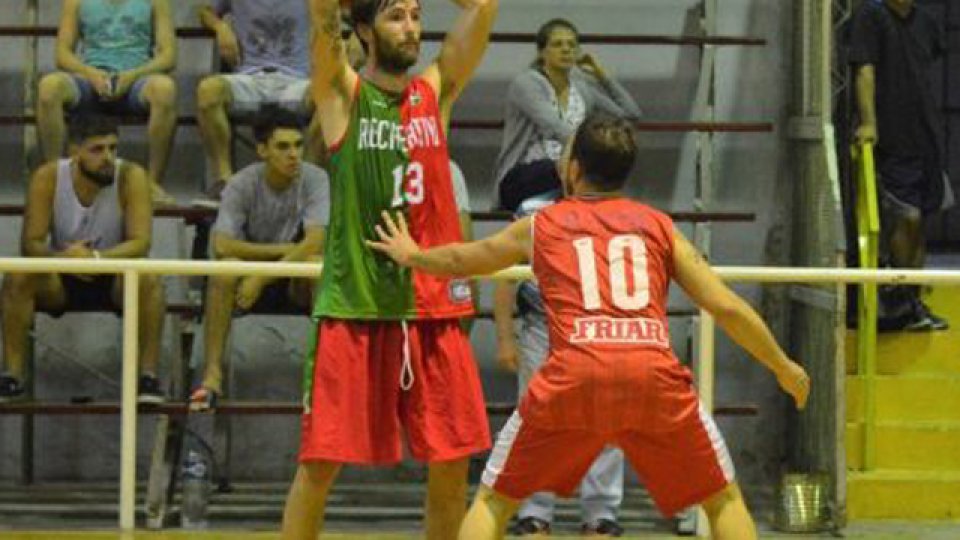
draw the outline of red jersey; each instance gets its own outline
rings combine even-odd
[[[533,270],[540,286],[549,326],[550,356],[530,383],[528,393],[521,405],[521,416],[543,422],[537,425],[614,431],[640,427],[657,431],[654,416],[666,412],[662,399],[689,391],[690,373],[673,357],[668,330],[667,307],[668,289],[673,270],[673,225],[670,217],[648,206],[625,198],[581,198],[563,200],[538,212],[533,218]]]

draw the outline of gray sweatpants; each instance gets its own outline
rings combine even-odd
[[[580,483],[579,493],[582,519],[584,523],[591,523],[601,519],[615,520],[623,495],[624,456],[621,449],[607,446],[598,456]],[[520,352],[520,363],[518,371],[519,395],[523,395],[531,379],[546,358],[549,346],[545,317],[530,313],[521,318],[518,340]],[[525,501],[518,513],[518,519],[533,517],[548,522],[553,522],[555,495],[548,492],[540,492],[535,494]]]

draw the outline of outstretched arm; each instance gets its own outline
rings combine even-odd
[[[411,237],[405,220],[402,214],[398,214],[396,220],[386,210],[383,214],[384,223],[376,227],[380,241],[366,241],[369,247],[386,254],[402,266],[414,268],[430,274],[446,276],[468,276],[489,274],[529,259],[531,244],[530,226],[531,218],[519,220],[497,233],[481,240],[472,242],[453,244],[422,250]]]
[[[809,378],[803,368],[790,360],[778,344],[767,326],[751,306],[724,284],[704,259],[680,232],[674,232],[674,263],[676,280],[693,301],[708,311],[729,336],[775,374],[781,387],[793,397],[798,408],[804,408],[809,392]]]
[[[311,88],[316,105],[325,142],[329,147],[338,142],[347,129],[353,90],[358,80],[358,75],[349,65],[344,42],[341,35],[340,7],[338,0],[310,0],[311,14],[313,24],[312,83]]]
[[[453,104],[462,91],[481,62],[489,42],[490,35],[496,16],[499,0],[451,0],[461,7],[462,12],[446,36],[437,59],[423,74],[438,93],[445,123],[449,121],[449,116]]]

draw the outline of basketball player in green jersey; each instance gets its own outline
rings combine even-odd
[[[470,287],[462,280],[438,278],[399,267],[366,247],[384,210],[402,210],[419,245],[438,246],[462,240],[450,176],[447,134],[452,106],[483,57],[496,14],[497,0],[451,0],[462,9],[436,60],[417,75],[407,73],[420,57],[421,7],[418,0],[351,0],[351,20],[370,57],[361,74],[349,67],[341,34],[339,0],[311,0],[314,29],[312,88],[324,139],[330,151],[331,211],[322,276],[314,312],[317,322],[315,346],[304,368],[304,410],[298,470],[288,496],[283,523],[284,539],[314,539],[322,526],[327,495],[342,464],[391,465],[402,460],[401,430],[414,458],[428,463],[426,537],[437,540],[455,538],[466,507],[466,479],[469,456],[490,448],[489,428],[477,369],[458,319],[473,314]]]

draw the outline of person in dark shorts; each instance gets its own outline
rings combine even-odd
[[[117,158],[117,124],[107,117],[76,117],[70,132],[71,158],[53,161],[40,167],[31,178],[25,208],[20,251],[24,257],[105,258],[142,258],[148,256],[151,242],[152,214],[149,182],[144,170],[135,163]],[[42,309],[56,316],[71,309],[119,311],[122,302],[123,278],[115,275],[13,274],[4,277],[0,303],[2,318],[4,372],[0,377],[0,402],[23,396],[22,380],[28,332],[36,309]],[[162,282],[158,275],[142,275],[139,282],[140,308],[139,315],[140,372],[138,402],[157,403],[163,400],[157,373],[165,305]]]
[[[324,170],[303,161],[304,139],[301,119],[295,113],[270,107],[261,111],[253,127],[260,161],[237,172],[227,184],[212,231],[211,243],[214,257],[218,260],[300,262],[319,259],[324,241],[324,232],[329,216],[329,180]],[[293,309],[300,309],[307,315],[312,301],[314,280],[306,278],[288,279],[253,276],[212,276],[208,281],[204,313],[204,373],[202,383],[190,396],[190,409],[198,411],[213,409],[222,390],[222,359],[232,316],[249,312],[266,313],[288,313]]]
[[[850,37],[850,61],[856,72],[856,87],[859,121],[855,136],[857,143],[874,143],[881,217],[881,265],[900,268],[923,268],[925,258],[924,218],[951,205],[953,197],[942,166],[943,152],[940,131],[941,119],[937,111],[931,75],[933,62],[943,56],[945,47],[943,31],[935,18],[912,0],[865,0],[853,18]],[[921,300],[918,286],[883,286],[880,294],[881,330],[947,330],[947,320],[933,314]]]

